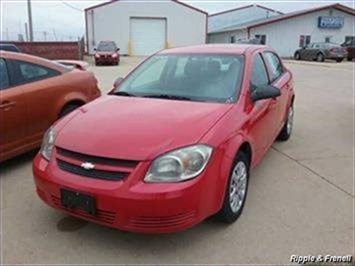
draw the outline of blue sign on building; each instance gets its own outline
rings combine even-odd
[[[342,28],[344,24],[344,18],[342,17],[324,16],[319,16],[318,19],[318,27],[320,28],[337,29]]]

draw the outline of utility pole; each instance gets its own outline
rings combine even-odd
[[[9,34],[9,30],[10,29],[6,28],[6,33],[7,41],[11,40],[10,39]]]
[[[45,42],[47,40],[46,36],[47,38],[47,32],[45,31],[43,31],[44,39]]]
[[[33,42],[33,32],[32,17],[31,4],[31,0],[27,0],[28,17],[29,31],[29,36],[30,42]]]
[[[55,39],[55,41],[57,41],[57,37],[56,32],[54,28],[52,28],[54,37]]]
[[[28,25],[26,21],[25,23],[25,33],[26,39],[25,39],[27,43],[29,40],[28,29]]]

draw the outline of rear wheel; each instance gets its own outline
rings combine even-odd
[[[294,116],[294,110],[293,105],[292,103],[288,110],[287,119],[282,129],[277,138],[278,140],[285,141],[289,139],[292,133]]]
[[[59,115],[59,118],[61,118],[65,116],[76,109],[82,105],[75,103],[77,104],[68,104],[65,106],[63,108]]]
[[[296,52],[294,56],[295,59],[297,60],[301,60],[301,57],[299,52]]]
[[[318,53],[316,59],[316,61],[320,62],[324,62],[325,59],[323,54],[322,53]]]
[[[354,59],[349,57],[347,59],[348,61],[352,61]]]
[[[248,158],[244,152],[239,151],[237,155],[233,164],[226,188],[224,200],[221,210],[217,213],[216,217],[220,220],[227,223],[231,223],[238,219],[241,214],[244,207],[245,202],[247,194],[248,185],[249,177],[249,162]]]
[[[335,61],[339,63],[343,61],[343,58],[338,58],[340,59],[335,59],[337,60]]]

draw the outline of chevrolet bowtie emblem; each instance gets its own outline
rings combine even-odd
[[[95,168],[95,165],[89,162],[85,162],[81,164],[82,165],[80,166],[86,170],[91,170]]]

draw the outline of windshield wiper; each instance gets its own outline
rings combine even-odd
[[[118,91],[114,93],[114,95],[123,96],[134,97],[138,96],[124,91]]]
[[[191,101],[192,99],[188,97],[184,96],[173,95],[163,94],[147,94],[149,95],[144,95],[141,97],[154,98],[166,99],[177,100],[182,100]]]

